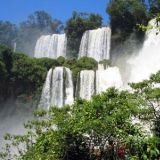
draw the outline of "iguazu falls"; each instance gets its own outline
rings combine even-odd
[[[13,2],[7,0],[2,0],[0,7],[0,102],[0,160],[160,160],[160,1],[156,0],[90,0],[82,1],[78,0],[62,1],[64,0],[54,1],[49,0],[40,2],[13,0]]]

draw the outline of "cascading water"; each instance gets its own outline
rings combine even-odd
[[[50,69],[47,74],[46,80],[43,88],[41,97],[39,105],[40,108],[48,108],[49,110],[50,105],[51,87],[50,89],[51,85],[52,73],[52,69]]]
[[[74,86],[73,88],[72,74],[71,70],[67,68],[65,68],[66,74],[65,89],[66,87],[65,98],[65,103],[66,105],[70,105],[73,104],[74,99],[73,94],[74,96],[73,90]]]
[[[105,68],[103,64],[98,64],[98,70],[104,70]]]
[[[118,67],[110,67],[104,70],[102,69],[96,71],[96,94],[98,94],[106,90],[110,87],[122,88],[121,87],[123,86],[123,82],[122,81],[120,72]]]
[[[70,104],[72,104],[74,100],[73,95],[73,89],[72,74],[70,70],[70,69],[63,67],[56,67],[54,70],[50,69],[47,75],[46,81],[44,85],[44,87],[42,93],[41,99],[39,105],[40,108],[45,108],[49,109],[49,107],[54,106],[61,107],[66,104],[72,105]]]
[[[84,56],[91,57],[98,61],[100,61],[104,59],[109,59],[110,57],[110,51],[111,33],[111,29],[108,27],[102,27],[104,28],[100,28],[93,30],[86,31],[83,35],[80,46],[79,54],[79,58]]]
[[[61,107],[65,104],[72,104],[74,100],[73,95],[73,85],[71,72],[69,69],[62,67],[56,67],[53,71],[51,80],[49,83],[49,79],[50,73],[48,73],[48,74],[45,85],[43,90],[42,97],[46,95],[48,95],[44,98],[41,98],[40,105],[41,106],[45,104],[45,102],[48,109],[51,106],[57,106]],[[110,69],[112,68],[105,69],[104,65],[99,63],[98,67],[98,71],[88,70],[84,70],[80,72],[79,89],[79,96],[83,99],[90,100],[93,94],[102,92],[103,91],[112,86],[116,87],[120,85],[121,81],[119,70],[115,68]],[[110,55],[109,53],[110,51],[110,47],[111,31],[109,27],[105,27],[94,30],[86,31],[83,36],[82,39],[80,47],[79,56],[80,57],[86,56],[94,58],[98,61],[105,59],[109,59]],[[48,52],[52,49],[50,49],[53,44],[54,41],[50,42],[51,41],[49,36],[43,36],[45,37],[41,37],[37,43],[37,48],[40,50],[47,50],[47,55],[49,58],[50,53]],[[47,47],[46,43],[50,44]],[[52,40],[55,38],[53,35]],[[48,85],[50,85],[50,90],[48,86]],[[36,51],[37,53],[41,51]],[[65,74],[64,72],[65,69]],[[107,76],[109,77],[104,77]]]
[[[139,54],[133,57],[129,61],[131,68],[131,73],[129,77],[129,82],[137,82],[147,78],[149,78],[150,74],[157,72],[160,68],[160,55],[157,50],[160,50],[160,34],[158,29],[152,29],[146,32],[146,39],[144,43],[143,47]],[[109,67],[105,68],[103,64],[98,64],[98,71],[88,70],[84,70],[80,72],[78,87],[79,97],[84,98],[82,99],[90,100],[93,94],[98,94],[104,91],[110,87],[123,88],[123,84],[120,72],[118,67]],[[74,99],[73,98],[73,89],[72,74],[70,70],[64,67],[58,67],[53,71],[49,71],[44,87],[43,91],[41,100],[40,104],[46,104],[47,107],[54,105],[61,107],[65,104],[72,104]],[[99,61],[104,59],[109,58],[110,38],[111,32],[109,28],[103,28],[99,29],[85,32],[82,39],[79,53],[79,57],[86,56],[92,57]],[[155,25],[155,20],[151,20],[150,24]]]
[[[112,87],[121,88],[123,85],[122,78],[121,80],[121,75],[118,68],[116,67],[110,67],[106,69],[104,69],[104,65],[103,64],[99,64],[101,65],[98,65],[98,69],[96,72],[92,70],[84,70],[80,72],[80,87],[79,94],[82,99],[90,100],[93,94],[98,94],[106,90],[110,87]]]
[[[65,104],[71,105],[73,103],[74,99],[72,76],[72,72],[68,68],[62,67],[56,67],[54,70],[52,69],[49,70],[47,76],[43,89],[39,105],[40,109],[41,108],[49,109],[50,106],[54,106],[61,107]],[[159,29],[153,28],[155,29],[148,30],[146,34],[146,38],[143,46],[141,50],[137,55],[133,57],[128,61],[131,67],[131,73],[127,82],[138,82],[143,80],[149,78],[150,74],[155,73],[160,69],[160,36]],[[123,85],[120,73],[118,67],[112,67],[106,68],[100,63],[96,72],[92,70],[89,71],[85,70],[80,72],[80,79],[79,96],[84,99],[90,100],[93,94],[98,94],[106,90],[107,88],[112,87],[120,88],[124,86]],[[110,58],[110,47],[111,31],[109,27],[104,27],[94,30],[90,30],[85,32],[82,38],[79,53],[79,58],[84,56],[91,57],[98,61]],[[22,128],[22,123],[29,119],[33,118],[30,114],[33,110],[31,104],[25,104],[25,106],[16,102],[13,103],[11,99],[11,102],[1,107],[0,116],[1,125],[0,126],[1,133],[0,134],[1,146],[3,143],[2,137],[6,132],[19,133],[23,133],[24,131]],[[40,58],[43,57],[56,58],[60,56],[66,57],[66,51],[67,39],[65,34],[55,34],[51,35],[41,36],[37,41],[35,49],[35,53],[34,57]],[[153,26],[159,25],[154,19],[149,23]],[[14,46],[14,51],[16,51],[16,43]],[[143,128],[149,128],[144,125]],[[135,122],[136,123],[138,122],[134,118]],[[7,106],[11,106],[10,108]]]
[[[67,39],[65,34],[55,34],[51,35],[45,35],[44,37],[44,35],[40,37],[37,41],[35,48],[35,52],[34,57],[39,58],[43,57],[54,58],[58,58],[60,56],[66,57],[66,53]]]
[[[84,70],[80,72],[80,89],[79,94],[80,92],[79,96],[83,99],[90,100],[92,96],[95,92],[95,72],[91,70]]]
[[[64,104],[64,90],[63,92],[64,85],[63,87],[64,83],[64,68],[62,67],[56,67],[53,71],[52,78],[51,93],[51,105],[49,106],[55,106],[62,107]]]
[[[131,82],[138,82],[149,78],[149,77],[152,73],[156,73],[159,69],[160,71],[160,52],[159,54],[160,48],[160,33],[158,28],[156,28],[156,22],[155,20],[151,20],[149,24],[155,27],[153,29],[147,30],[146,35],[146,39],[144,43],[143,47],[139,53],[139,54],[129,60],[129,64],[131,65],[131,74],[129,80]]]

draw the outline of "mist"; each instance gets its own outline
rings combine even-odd
[[[4,144],[6,143],[3,137],[7,133],[15,135],[21,135],[25,133],[25,129],[23,125],[29,120],[31,120],[35,117],[33,117],[33,112],[36,108],[34,104],[31,103],[33,102],[24,102],[17,99],[18,100],[12,99],[10,99],[5,102],[0,104],[0,143],[0,151]]]
[[[0,36],[0,43],[8,46],[17,52],[22,52],[30,56],[34,56],[34,51],[36,43],[39,37],[43,35],[47,35],[56,33],[60,33],[64,30],[64,26],[63,24],[60,20],[56,19],[55,19],[46,12],[42,10],[43,11],[36,11],[28,16],[27,19],[21,22],[17,25],[10,23],[12,22],[4,21],[0,21],[0,31],[1,29]]]
[[[124,86],[127,86],[128,82],[139,82],[149,78],[151,75],[159,71],[160,65],[160,55],[158,51],[160,50],[160,45],[159,47],[160,41],[160,35],[159,30],[156,26],[156,24],[155,20],[151,20],[148,25],[152,25],[154,28],[147,31],[145,35],[144,41],[140,42],[136,39],[134,34],[131,35],[124,43],[113,48],[111,55],[112,55],[112,64],[117,66],[121,69],[120,70],[124,84]]]
[[[134,33],[132,33],[124,42],[119,44],[112,47],[111,52],[111,58],[112,64],[113,66],[117,66],[120,70],[121,75],[122,77],[123,85],[126,86],[127,86],[128,82],[129,82],[129,78],[131,74],[131,70],[132,66],[129,62],[129,60],[133,57],[139,56],[138,55],[143,46],[144,40],[140,41],[139,41]]]
[[[132,57],[128,60],[128,62],[131,66],[131,73],[129,81],[136,82],[138,82],[149,78],[151,74],[158,72],[160,68],[160,53],[159,55],[160,47],[160,35],[159,30],[156,26],[156,22],[155,20],[151,20],[149,23],[149,25],[155,26],[154,28],[147,31],[146,33],[146,37],[144,42],[143,47],[139,52],[138,55],[134,53]]]

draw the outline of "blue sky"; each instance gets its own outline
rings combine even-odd
[[[104,24],[106,24],[108,20],[108,17],[105,11],[106,7],[107,4],[109,0],[0,0],[0,20],[8,20],[12,22],[13,23],[17,24],[20,22],[24,20],[26,20],[27,16],[35,11],[40,10],[44,10],[48,12],[54,18],[56,18],[61,20],[64,22],[70,17],[73,11],[88,12],[92,12],[100,14],[103,18],[104,20]]]

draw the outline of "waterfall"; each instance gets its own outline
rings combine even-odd
[[[104,70],[105,69],[104,64],[98,64],[98,70]]]
[[[123,82],[122,81],[120,72],[118,67],[108,67],[107,69],[103,70],[101,69],[96,71],[96,93],[98,94],[106,90],[110,87],[122,88],[121,87],[123,86]]]
[[[35,48],[35,52],[34,57],[39,58],[43,57],[54,58],[58,58],[60,56],[66,57],[66,53],[67,39],[65,34],[55,34],[51,35],[44,35],[40,37],[37,41]]]
[[[64,104],[64,94],[63,89],[64,85],[63,87],[64,81],[64,68],[62,67],[56,67],[53,71],[52,78],[51,93],[51,106],[55,106],[62,107]]]
[[[160,50],[160,34],[158,29],[154,28],[147,31],[146,34],[146,38],[144,42],[143,46],[140,52],[130,59],[128,62],[131,67],[129,78],[129,82],[138,82],[143,80],[149,78],[150,74],[157,72],[160,68],[160,55],[158,51]],[[56,106],[61,107],[65,104],[72,104],[74,100],[74,94],[72,78],[72,73],[69,68],[61,67],[56,67],[54,70],[50,69],[47,76],[43,89],[39,107],[40,106],[44,106],[48,108],[51,106]],[[110,87],[115,87],[120,89],[124,87],[123,84],[120,72],[118,67],[109,67],[105,68],[103,64],[99,64],[97,71],[89,70],[83,70],[79,73],[79,77],[77,85],[78,91],[77,93],[79,93],[77,97],[81,97],[82,99],[91,100],[92,95],[101,93],[101,92],[105,91]],[[104,59],[109,58],[110,40],[111,33],[110,28],[104,28],[100,28],[96,30],[86,31],[83,36],[82,39],[79,53],[79,57],[86,56],[92,57],[99,61]],[[44,36],[39,44],[42,47],[41,43],[47,42],[49,38],[46,36]],[[149,23],[155,26],[155,20],[153,20]],[[48,46],[53,46],[53,43],[49,43]]]
[[[123,84],[120,72],[118,67],[109,67],[106,69],[104,69],[104,65],[103,64],[99,64],[98,66],[98,70],[96,72],[92,70],[84,70],[80,72],[80,83],[79,96],[83,99],[90,100],[93,94],[98,94],[106,90],[110,87],[114,87],[119,88],[123,87]]]
[[[156,73],[159,69],[160,71],[160,52],[159,54],[160,48],[160,36],[159,29],[154,27],[154,28],[147,31],[146,34],[146,38],[144,42],[144,44],[141,50],[137,55],[133,57],[128,61],[131,66],[131,74],[129,80],[131,82],[138,82],[149,78],[149,77],[152,73]],[[155,20],[151,20],[149,23],[150,25],[155,26],[156,26],[156,22]]]
[[[80,72],[80,92],[79,90],[80,95],[79,96],[83,99],[90,100],[92,96],[95,92],[95,72],[91,70],[84,70]]]
[[[80,46],[79,53],[79,58],[84,56],[91,57],[98,61],[100,61],[104,59],[109,59],[110,57],[110,51],[111,33],[111,29],[108,27],[102,27],[104,28],[100,28],[93,30],[86,31],[83,35]]]
[[[57,67],[54,69],[50,69],[48,72],[45,83],[43,88],[42,93],[41,99],[39,105],[40,108],[45,108],[49,109],[49,107],[54,106],[61,107],[66,104],[67,106],[67,104],[71,105],[72,104],[74,100],[73,93],[73,86],[72,77],[72,73],[70,70],[70,69],[63,67]]]
[[[73,90],[74,86],[73,88],[72,74],[71,70],[67,68],[65,68],[66,72],[66,77],[65,86],[66,90],[65,93],[66,91],[65,96],[66,94],[65,99],[65,104],[71,105],[71,103],[72,105],[74,100],[73,95],[74,95]]]
[[[41,97],[39,105],[40,108],[49,108],[50,106],[51,90],[50,86],[51,87],[52,72],[52,69],[50,69],[47,74],[46,81],[45,80],[44,87],[43,88]]]
[[[16,52],[17,47],[17,43],[15,41],[13,47],[13,52]]]

